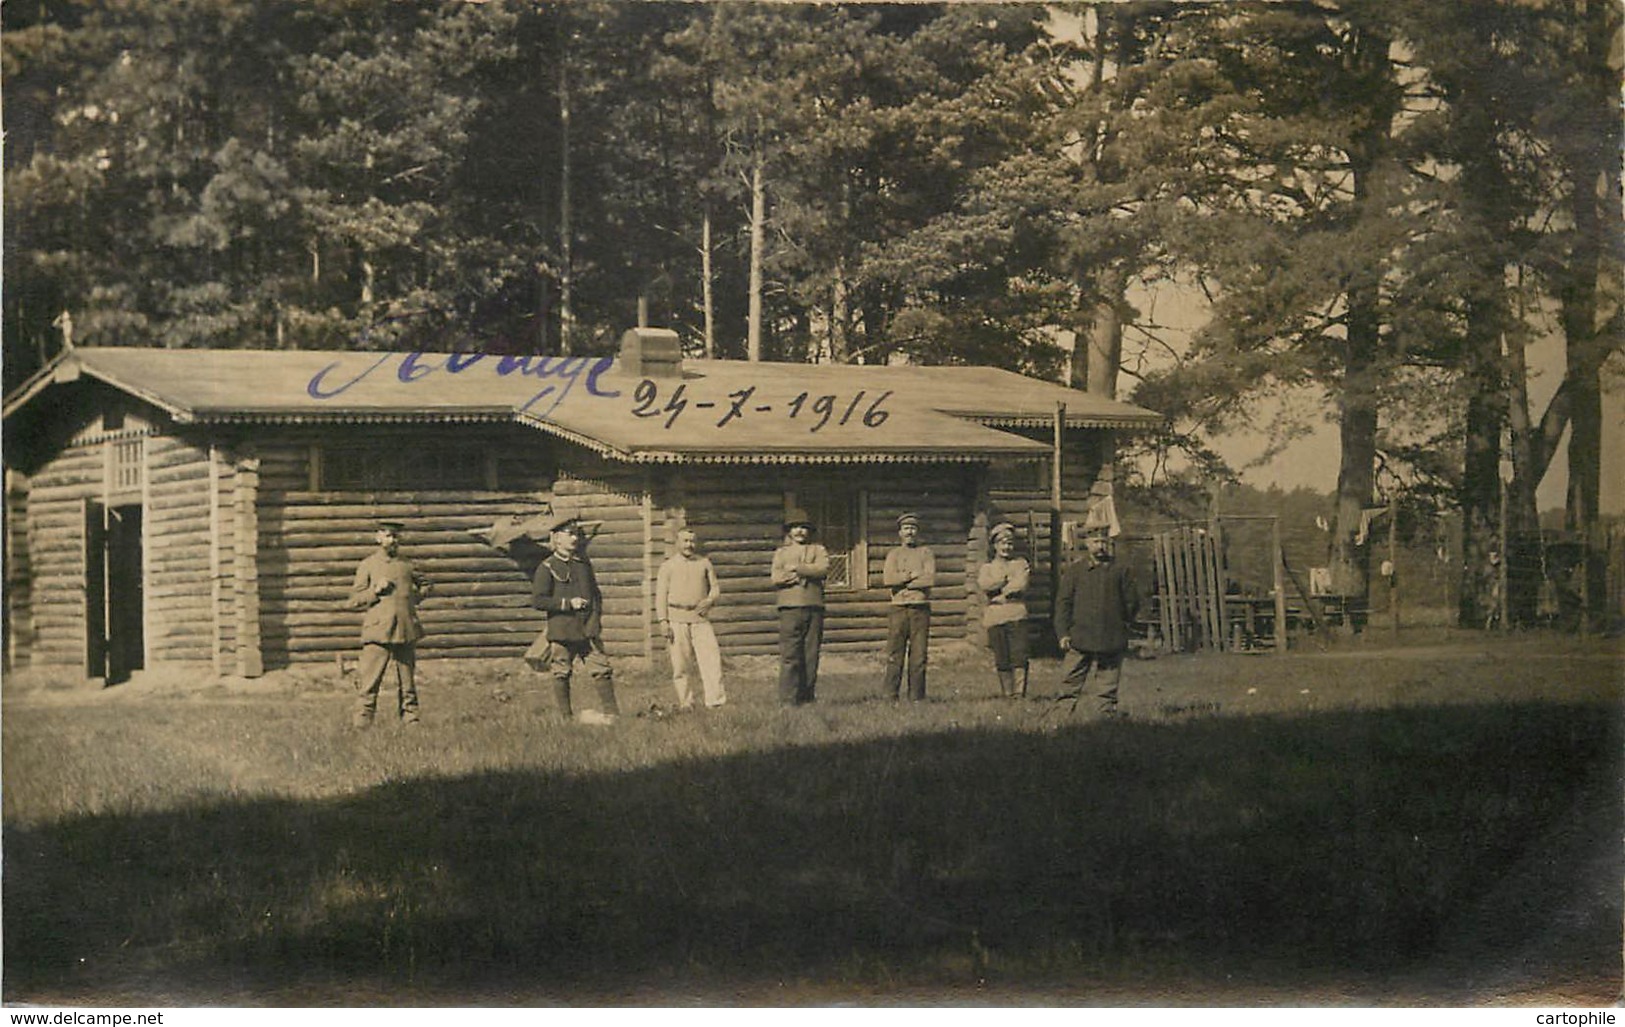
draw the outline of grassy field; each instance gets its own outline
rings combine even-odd
[[[830,657],[814,707],[779,709],[766,660],[732,665],[728,709],[673,715],[662,675],[622,675],[623,722],[607,729],[554,721],[537,678],[522,669],[426,668],[422,727],[347,731],[349,696],[331,670],[245,682],[144,681],[104,692],[12,675],[4,689],[4,999],[187,1005],[918,1003],[1157,1005],[1610,1004],[1621,996],[1622,665],[1619,644],[1554,636],[1480,637],[1437,631],[1393,644],[1378,636],[1286,656],[1175,657],[1131,662],[1124,678],[1128,721],[1102,722],[1053,702],[1059,665],[1039,663],[1028,702],[998,701],[992,675],[974,655],[937,661],[930,703],[878,701],[875,660]]]

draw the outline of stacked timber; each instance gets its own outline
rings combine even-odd
[[[211,573],[210,464],[207,450],[173,437],[158,436],[146,440],[147,488],[144,533],[146,641],[150,662],[211,662],[215,660],[214,615],[211,606]]]
[[[30,478],[27,527],[32,565],[32,618],[35,635],[26,662],[38,666],[83,666],[85,661],[86,612],[85,505],[100,496],[104,478],[105,458],[100,445],[69,445]]]

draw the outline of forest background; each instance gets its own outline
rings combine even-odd
[[[694,355],[765,360],[990,364],[1129,399],[1169,415],[1169,429],[1126,456],[1128,495],[1173,517],[1206,511],[1236,472],[1219,454],[1228,432],[1261,432],[1267,458],[1330,421],[1339,469],[1325,545],[1340,592],[1365,593],[1372,570],[1363,512],[1394,503],[1406,542],[1432,547],[1447,520],[1459,620],[1482,624],[1490,599],[1478,567],[1508,540],[1539,535],[1537,489],[1566,449],[1562,531],[1589,540],[1601,521],[1604,384],[1621,378],[1621,10],[1609,0],[1341,0],[1337,2],[1020,4],[386,3],[369,0],[30,0],[0,7],[5,139],[4,379],[9,392],[68,344],[283,348],[472,348],[521,353],[605,353],[640,314],[677,330]],[[1531,392],[1531,345],[1558,351],[1555,376]],[[1202,309],[1184,328],[1159,318],[1159,295]],[[1534,616],[1532,584],[1512,599],[1512,617]]]

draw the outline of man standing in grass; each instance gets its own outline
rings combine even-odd
[[[978,586],[988,601],[983,613],[983,623],[993,657],[1002,695],[1011,698],[1026,697],[1028,681],[1028,631],[1025,595],[1030,579],[1030,565],[1026,559],[1015,555],[1015,527],[1003,521],[990,530],[990,541],[994,556],[978,570]]]
[[[1098,670],[1100,714],[1113,718],[1122,716],[1118,704],[1122,663],[1128,649],[1128,629],[1138,608],[1137,588],[1127,565],[1114,559],[1108,525],[1098,525],[1087,530],[1085,556],[1068,567],[1061,578],[1053,622],[1064,657],[1061,699],[1079,699],[1093,670]]]
[[[788,706],[814,702],[824,615],[824,581],[830,569],[829,555],[824,546],[812,541],[814,528],[805,511],[794,509],[787,513],[784,526],[787,535],[772,559],[771,581],[777,589],[776,604],[779,620],[780,671],[778,688],[780,701]]]
[[[884,693],[895,701],[899,696],[906,657],[909,699],[913,701],[923,701],[926,693],[926,671],[930,624],[929,594],[935,579],[935,562],[931,549],[919,543],[919,517],[910,511],[897,518],[900,545],[887,554],[883,571],[883,584],[891,590]]]
[[[667,638],[673,670],[673,681],[679,709],[686,710],[693,708],[692,678],[697,673],[701,680],[705,705],[710,708],[722,707],[726,700],[719,647],[707,614],[721,596],[719,580],[711,561],[697,552],[697,535],[692,529],[682,528],[676,535],[678,551],[663,562],[657,574],[656,593],[656,614]]]
[[[574,662],[581,661],[596,688],[599,710],[582,710],[575,718],[582,724],[607,725],[614,722],[619,713],[613,686],[612,669],[601,640],[602,596],[592,566],[581,552],[584,542],[579,520],[571,517],[555,523],[550,532],[550,554],[537,566],[532,583],[532,606],[546,612],[548,637],[547,672],[551,679],[556,708],[566,720],[572,715],[570,684]]]
[[[428,584],[398,552],[403,523],[396,521],[379,521],[375,535],[378,548],[358,565],[347,605],[350,609],[364,610],[361,635],[362,648],[358,669],[359,703],[352,718],[355,728],[368,728],[373,723],[381,684],[392,667],[396,674],[398,716],[409,726],[420,723],[418,697],[415,685],[415,642],[424,636],[415,605],[429,590]]]

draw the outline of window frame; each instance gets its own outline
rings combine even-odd
[[[814,541],[824,544],[831,556],[831,574],[825,581],[825,591],[846,592],[864,591],[869,588],[868,555],[868,492],[864,488],[831,483],[826,486],[801,490],[785,489],[784,504],[786,512],[799,507],[807,512],[815,527]],[[832,548],[827,540],[834,535],[832,510],[844,508],[844,522],[839,533],[846,537],[847,544],[839,549]],[[845,578],[838,577],[835,572],[837,565],[845,567]],[[797,497],[819,497],[812,500]]]

